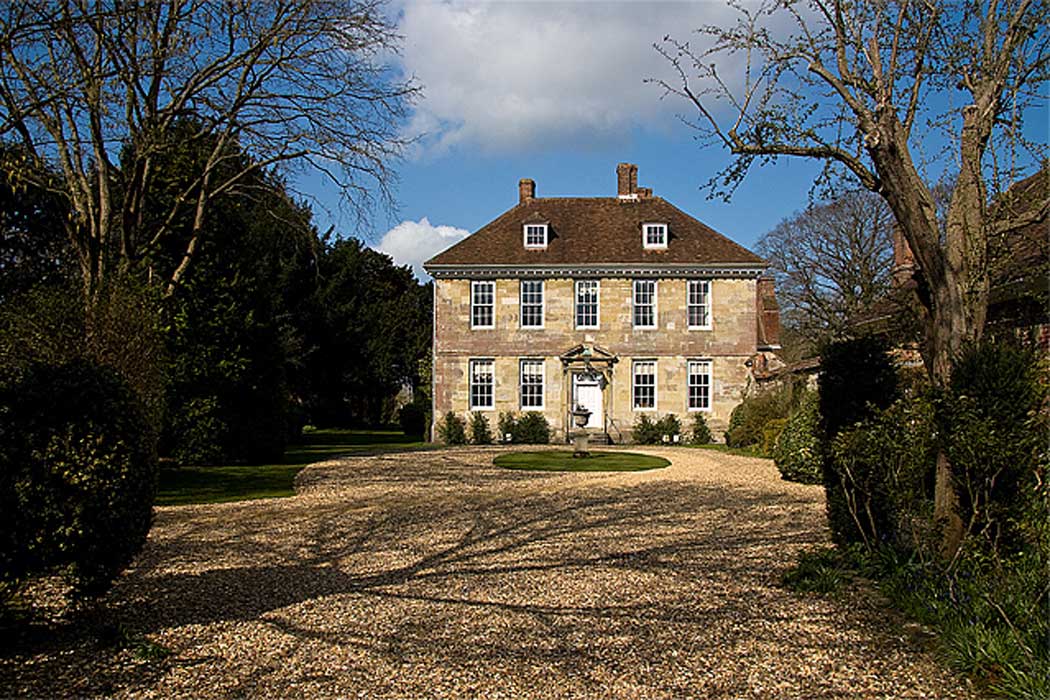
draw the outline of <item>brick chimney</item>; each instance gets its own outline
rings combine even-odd
[[[757,281],[756,289],[757,295],[757,318],[758,346],[759,350],[780,349],[780,311],[775,292],[775,282],[772,277],[762,276]]]
[[[535,198],[535,182],[531,179],[524,178],[519,181],[519,204],[523,204]]]
[[[620,163],[617,167],[617,182],[618,196],[621,198],[630,198],[632,199],[637,197],[637,165],[628,163]]]
[[[912,280],[917,269],[913,253],[898,224],[894,224],[892,237],[894,256],[894,265],[892,271],[895,286],[902,286]]]

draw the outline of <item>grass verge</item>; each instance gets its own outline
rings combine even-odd
[[[628,452],[598,451],[591,452],[589,457],[575,458],[572,451],[539,451],[537,452],[515,452],[497,456],[492,462],[497,466],[510,469],[548,471],[577,471],[581,472],[602,471],[639,471],[661,468],[671,465],[668,460],[658,457]]]
[[[294,478],[305,465],[344,455],[378,450],[419,449],[427,445],[418,439],[409,437],[398,431],[374,431],[331,429],[305,432],[303,444],[289,446],[281,463],[256,465],[227,465],[178,467],[161,469],[155,505],[177,505],[200,504],[294,496]]]

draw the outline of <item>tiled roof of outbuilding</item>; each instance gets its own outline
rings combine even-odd
[[[765,267],[763,259],[657,196],[623,200],[616,197],[599,198],[534,198],[519,204],[463,240],[430,259],[424,266],[516,265],[657,264],[720,264]],[[664,223],[668,225],[669,239],[667,249],[649,250],[642,247],[641,227],[643,223]],[[526,249],[523,244],[523,224],[538,221],[549,222],[549,241],[546,249]]]

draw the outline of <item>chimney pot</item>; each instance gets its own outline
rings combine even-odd
[[[894,224],[892,237],[894,256],[894,266],[892,273],[894,281],[897,286],[902,286],[911,280],[917,268],[913,253],[907,241],[899,224]]]
[[[526,178],[519,181],[519,204],[522,204],[535,198],[535,182],[531,179]]]

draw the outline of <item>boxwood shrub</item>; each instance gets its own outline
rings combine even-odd
[[[819,429],[819,400],[816,392],[810,392],[803,396],[799,408],[788,420],[776,443],[773,452],[774,461],[784,480],[807,484],[821,484],[821,443]]]
[[[156,439],[141,401],[115,370],[83,359],[57,365],[35,364],[0,381],[0,544],[0,592],[11,594],[28,576],[58,570],[69,580],[75,597],[97,596],[105,591],[143,546],[152,521],[157,472]]]

